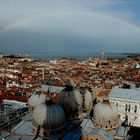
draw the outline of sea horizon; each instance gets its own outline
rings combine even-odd
[[[31,58],[38,60],[40,59],[45,60],[60,59],[65,58],[70,59],[83,60],[87,59],[91,57],[94,57],[101,58],[102,56],[101,53],[95,52],[89,52],[85,53],[87,52],[83,53],[84,52],[80,53],[76,53],[78,52],[72,53],[59,53],[55,52],[57,53],[30,53],[27,55]],[[129,56],[135,55],[139,55],[140,53],[104,53],[104,56],[102,57],[106,58],[125,58]]]
[[[28,52],[30,53],[22,52],[18,52],[12,53],[14,52],[1,53],[1,55],[20,55],[24,57],[27,57],[32,58],[36,60],[47,60],[62,59],[62,58],[69,59],[83,60],[87,59],[91,57],[102,58],[102,57],[105,58],[128,58],[126,57],[131,56],[140,55],[140,53],[136,53],[132,52],[133,53],[127,52],[103,52],[103,57],[101,53],[102,52],[80,52],[77,51],[73,52]]]

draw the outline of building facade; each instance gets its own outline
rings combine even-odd
[[[116,105],[121,122],[124,122],[131,126],[138,127],[140,127],[140,89],[130,89],[118,88],[116,87],[112,89],[109,95],[110,102],[111,102],[115,105]]]

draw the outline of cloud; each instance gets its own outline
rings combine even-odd
[[[37,0],[23,0],[25,1],[19,0],[8,0],[4,1],[0,1],[0,20],[1,18],[1,17],[10,20],[17,20],[17,18],[20,19],[29,16],[31,16],[39,14],[46,12],[46,13],[51,12],[64,11],[62,12],[71,11],[88,11],[102,13],[120,17],[120,19],[122,15],[122,18],[127,17],[126,19],[130,17],[130,18],[136,13],[133,13],[136,4],[133,2],[129,0],[85,0],[70,0],[72,1],[64,0],[41,0],[43,1]],[[134,0],[136,1],[138,0]]]
[[[0,38],[1,42],[4,47],[8,46],[9,47],[15,46],[15,48],[20,49],[17,47],[22,46],[21,48],[26,50],[25,45],[32,48],[35,46],[44,46],[49,42],[48,47],[60,46],[64,46],[62,48],[66,46],[70,47],[70,45],[77,46],[86,47],[86,43],[90,47],[93,45],[100,48],[105,47],[109,49],[115,47],[119,46],[121,48],[125,47],[125,48],[129,47],[133,45],[137,47],[140,42],[138,26],[136,28],[134,24],[140,22],[139,16],[135,11],[136,7],[136,3],[129,0],[79,0],[70,0],[72,1],[64,0],[41,0],[7,0],[5,1],[0,1]],[[132,25],[127,23],[132,21]],[[37,35],[42,37],[38,39]],[[7,31],[3,35],[3,31]],[[139,8],[136,9],[139,10]]]
[[[24,23],[29,21],[33,19],[34,18],[36,17],[34,17],[28,16],[21,19],[15,20],[11,21],[13,20],[9,21],[5,21],[0,23],[0,32],[2,32],[8,30],[10,28],[16,27],[17,25],[24,24]]]

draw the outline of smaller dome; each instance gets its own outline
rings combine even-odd
[[[40,127],[40,134],[41,136],[48,135],[54,135],[53,131],[54,132],[57,132],[55,133],[56,135],[58,131],[61,131],[65,126],[65,115],[63,110],[61,106],[52,102],[53,101],[47,101],[43,103],[42,103],[35,108],[33,112],[33,132],[37,133],[37,129],[39,125]],[[58,133],[59,135],[60,133],[60,132]]]
[[[37,95],[36,93],[32,95],[28,100],[29,107],[34,108],[41,103],[45,102],[46,98],[46,95],[42,93],[38,94]]]
[[[95,126],[95,127],[100,128],[102,128],[106,130],[111,129],[113,129],[117,127],[118,125],[118,112],[116,107],[107,100],[102,101],[104,102],[99,102],[99,103],[95,105],[93,115],[93,122]]]

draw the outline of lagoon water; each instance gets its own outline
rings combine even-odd
[[[77,52],[73,53],[60,53],[56,52],[58,53],[50,52],[52,53],[48,52],[50,53],[31,53],[28,55],[32,58],[37,59],[49,60],[53,59],[66,58],[70,58],[80,60],[88,59],[90,57],[96,57],[101,58],[101,54],[99,53],[82,53],[84,52],[80,53]],[[128,54],[118,53],[105,53],[104,56],[104,58],[124,58],[128,57]]]

